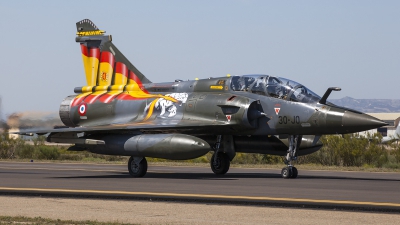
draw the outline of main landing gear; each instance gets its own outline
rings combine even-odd
[[[302,135],[290,135],[288,139],[289,143],[289,148],[287,152],[287,156],[285,158],[285,164],[288,166],[281,170],[281,174],[283,178],[287,179],[288,178],[297,178],[298,174],[298,172],[297,168],[292,165],[292,162],[296,160],[297,159],[296,154],[299,147],[301,143],[302,137]]]
[[[221,153],[214,153],[212,157],[210,162],[211,168],[214,173],[218,175],[222,175],[228,172],[228,171],[230,167],[230,161],[228,155],[224,153],[220,152]]]
[[[148,165],[147,166],[147,161],[145,157],[135,157],[131,156],[129,160],[128,165],[129,174],[133,177],[142,177],[146,174]]]
[[[217,137],[217,141],[215,145],[214,150],[215,150],[210,162],[210,165],[213,172],[218,175],[222,175],[228,172],[228,171],[230,167],[230,159],[228,155],[228,154],[225,153],[220,151],[221,139],[221,135],[218,135]]]

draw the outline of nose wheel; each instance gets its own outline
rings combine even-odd
[[[292,162],[296,160],[297,158],[296,156],[297,150],[300,146],[302,138],[302,136],[300,135],[290,135],[288,139],[289,143],[289,148],[287,152],[287,156],[285,158],[285,162],[287,166],[281,170],[281,173],[282,177],[286,179],[291,178],[297,178],[298,174],[298,172],[297,168],[292,165]]]
[[[286,179],[291,178],[297,178],[298,172],[297,168],[293,166],[289,166],[284,168],[281,170],[281,173],[282,177]]]

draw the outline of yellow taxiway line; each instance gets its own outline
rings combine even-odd
[[[310,203],[319,203],[339,205],[348,205],[359,206],[363,205],[368,206],[393,207],[400,207],[399,203],[372,202],[353,201],[337,200],[323,200],[313,199],[291,198],[266,197],[250,196],[238,196],[222,195],[200,194],[167,193],[153,192],[138,192],[120,191],[98,190],[84,190],[62,189],[40,188],[20,188],[4,187],[0,187],[0,191],[31,191],[36,192],[59,193],[64,193],[87,194],[103,194],[120,195],[137,196],[160,197],[178,197],[193,198],[214,199],[237,200],[267,201],[282,202]]]

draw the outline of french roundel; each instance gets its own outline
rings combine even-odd
[[[78,113],[82,116],[84,116],[86,113],[87,105],[85,104],[81,104],[78,109]]]

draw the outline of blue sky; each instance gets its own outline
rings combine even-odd
[[[84,74],[79,44],[75,43],[76,23],[82,19],[90,19],[100,28],[113,36],[113,42],[138,69],[154,82],[165,82],[177,79],[188,79],[259,73],[285,77],[303,84],[321,96],[329,86],[339,86],[343,91],[332,93],[331,98],[341,98],[346,96],[365,99],[398,99],[400,78],[400,1],[320,1],[254,1],[250,0],[178,1],[0,1],[1,54],[0,93],[2,104],[1,117],[14,112],[32,111],[58,112],[59,105],[63,98],[72,94],[74,88],[85,84]]]

